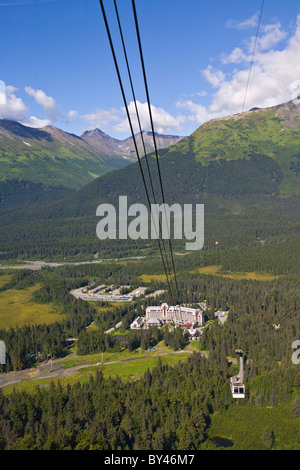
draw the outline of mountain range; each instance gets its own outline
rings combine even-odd
[[[293,101],[269,108],[253,110],[233,116],[213,120],[202,125],[193,134],[158,152],[166,203],[205,203],[205,234],[206,246],[212,246],[214,240],[222,239],[223,246],[254,243],[257,236],[264,237],[299,231],[300,191],[300,106]],[[97,223],[96,209],[100,203],[118,204],[119,195],[127,195],[129,204],[136,202],[146,203],[145,191],[138,163],[136,162],[100,176],[81,188],[58,201],[42,207],[37,206],[24,216],[21,212],[17,216],[12,212],[3,214],[0,229],[0,239],[1,249],[5,257],[17,257],[86,256],[98,251],[103,254],[125,255],[147,252],[147,243],[108,240],[99,242],[95,231]],[[155,155],[151,153],[148,158],[157,202],[161,202],[160,188]],[[83,134],[79,141],[96,141],[101,131],[97,130]],[[144,157],[142,163],[145,171],[147,184],[150,189]],[[20,226],[23,237],[20,242]]]
[[[47,126],[40,129],[32,128],[13,121],[0,120],[0,180],[3,189],[3,182],[13,181],[40,184],[47,188],[56,187],[73,190],[78,189],[95,178],[115,169],[121,168],[135,161],[136,157],[132,137],[124,140],[114,139],[98,129],[84,132],[81,136],[65,132],[53,126]],[[178,141],[183,137],[158,135],[156,136],[158,148],[164,148]],[[152,134],[144,132],[146,151],[153,151]]]
[[[95,130],[87,131],[82,134],[81,138],[86,142],[93,147],[103,155],[112,156],[128,159],[131,162],[137,161],[133,137],[129,137],[123,140],[114,139],[98,129]],[[143,142],[144,140],[147,155],[155,150],[152,132],[148,131],[142,131],[143,139],[140,133],[135,135],[135,139],[139,154],[144,156]],[[170,135],[166,135],[155,133],[155,138],[157,149],[163,149],[175,144],[184,138],[183,137]]]
[[[300,105],[290,102],[262,110],[258,108],[238,115],[212,120],[202,125],[192,134],[167,148],[160,150],[159,159],[167,203],[193,201],[199,198],[213,195],[239,198],[243,196],[250,197],[257,195],[275,196],[288,198],[300,196]],[[139,165],[136,163],[127,167],[110,173],[96,179],[68,198],[69,208],[74,207],[74,213],[78,214],[81,199],[85,214],[89,211],[84,201],[91,200],[117,203],[118,194],[126,194],[133,203],[145,200],[145,192],[140,174]],[[157,198],[159,198],[160,191],[154,152],[148,158]],[[148,183],[145,159],[143,159],[144,170]],[[117,190],[113,189],[116,184]]]

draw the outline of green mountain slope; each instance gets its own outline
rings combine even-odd
[[[230,117],[213,120],[206,123],[199,128],[190,136],[168,150],[167,154],[180,153],[184,156],[193,155],[196,160],[206,166],[212,161],[216,162],[220,160],[227,161],[242,159],[249,159],[254,155],[263,155],[271,157],[282,173],[282,179],[280,183],[280,194],[288,196],[295,194],[300,195],[300,106],[291,102],[265,109],[256,108],[252,111]],[[256,163],[259,165],[259,158]]]
[[[62,186],[72,189],[78,189],[93,179],[113,169],[123,167],[128,163],[118,156],[104,154],[99,151],[79,137],[65,132],[52,126],[48,126],[42,129],[31,128],[12,121],[0,120],[0,180],[22,180],[37,183],[41,183],[46,186]]]
[[[134,162],[137,160],[133,138],[131,136],[123,140],[114,139],[98,129],[87,131],[80,137],[85,141],[94,147],[103,155],[112,156],[122,158],[130,162]],[[155,137],[157,149],[164,149],[179,142],[184,137],[169,135],[165,135],[156,133]],[[155,149],[152,132],[143,131],[143,139],[147,154],[152,153]],[[140,155],[144,155],[144,147],[140,133],[135,135],[136,144]]]
[[[194,133],[168,149],[160,150],[160,164],[166,203],[201,203],[205,204],[205,249],[213,246],[216,240],[221,240],[224,248],[257,243],[258,238],[285,237],[299,233],[300,206],[299,191],[299,153],[297,148],[299,136],[299,108],[289,103],[271,109],[254,111],[204,124]],[[106,240],[100,242],[96,236],[96,226],[99,220],[96,216],[96,209],[100,203],[112,203],[118,208],[119,196],[128,196],[128,204],[139,202],[146,204],[145,192],[138,163],[133,163],[127,167],[107,173],[62,200],[41,209],[37,208],[26,214],[3,211],[0,229],[0,244],[3,257],[43,258],[71,256],[81,258],[88,257],[98,250],[102,256],[124,256],[154,253],[157,249],[157,241]],[[162,203],[160,193],[155,156],[151,154],[149,160],[157,201]],[[182,249],[184,243],[176,242],[176,249]],[[146,165],[143,159],[143,165],[146,175]],[[278,135],[278,129],[285,129]]]
[[[122,140],[114,139],[98,129],[84,132],[80,137],[63,131],[53,126],[47,126],[41,129],[34,129],[13,121],[0,120],[0,208],[11,208],[26,204],[42,203],[59,199],[71,192],[82,187],[97,177],[116,169],[122,168],[137,160],[136,159],[132,138]],[[182,137],[157,135],[158,143],[158,148],[165,148],[179,141]],[[147,152],[152,152],[151,137],[145,132]],[[140,139],[136,139],[140,148],[141,146]]]

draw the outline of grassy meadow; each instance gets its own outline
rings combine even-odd
[[[144,375],[147,369],[152,370],[157,364],[159,356],[163,365],[167,364],[172,367],[180,362],[184,362],[190,355],[186,353],[167,354],[160,356],[153,354],[152,356],[126,362],[115,363],[114,360],[134,359],[140,355],[136,352],[132,353],[125,352],[118,355],[111,354],[108,358],[108,353],[104,354],[104,362],[112,361],[102,365],[96,363],[97,359],[100,363],[102,354],[97,354],[90,356],[81,356],[77,362],[75,357],[69,357],[63,360],[63,367],[68,369],[82,365],[84,367],[76,371],[66,370],[66,375],[59,377],[55,377],[55,370],[52,373],[49,366],[49,373],[47,378],[38,378],[38,371],[32,371],[29,376],[36,380],[23,380],[18,383],[6,386],[2,388],[3,393],[10,395],[13,390],[24,391],[30,392],[35,390],[37,386],[42,387],[49,387],[51,380],[55,383],[60,382],[62,386],[71,385],[77,382],[83,383],[89,380],[91,376],[94,376],[97,368],[101,369],[104,378],[115,377],[119,377],[126,381],[138,380]]]
[[[39,289],[40,285],[36,285],[23,290],[9,289],[0,293],[0,328],[7,329],[11,327],[20,327],[26,325],[46,324],[61,320],[61,315],[58,308],[52,304],[39,304],[33,301],[32,297],[35,291]],[[8,282],[10,276],[0,276],[0,286]]]
[[[200,274],[209,275],[228,278],[235,280],[253,280],[265,282],[274,280],[279,278],[281,276],[277,276],[256,272],[235,272],[229,273],[221,271],[221,266],[214,265],[212,266],[207,266],[200,268],[198,268],[196,272]]]

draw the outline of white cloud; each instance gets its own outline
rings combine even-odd
[[[283,30],[281,25],[279,22],[267,25],[261,25],[259,38],[258,36],[257,41],[256,36],[252,36],[250,40],[246,41],[246,52],[240,47],[234,48],[232,52],[228,55],[222,54],[221,60],[223,64],[239,64],[242,62],[251,62],[253,52],[256,41],[256,53],[260,52],[267,51],[276,46],[281,42],[285,40],[287,36],[287,32]]]
[[[223,64],[238,64],[242,62],[247,61],[249,60],[249,56],[243,52],[243,50],[239,47],[237,47],[227,56],[223,54],[221,59]]]
[[[246,29],[250,29],[256,27],[258,24],[259,17],[259,13],[255,13],[252,17],[248,19],[243,21],[231,20],[227,21],[226,26],[229,28],[239,29],[241,30]]]
[[[129,133],[130,129],[125,108],[123,107],[120,109],[111,108],[110,110],[98,109],[92,113],[79,116],[88,124],[89,128],[98,128],[105,131],[112,131],[120,133]],[[163,109],[151,105],[151,110],[155,131],[159,133],[167,133],[179,131],[186,118],[183,116],[179,116],[175,117]],[[137,101],[137,106],[142,129],[147,131],[151,129],[148,108],[148,104]],[[138,120],[136,114],[134,102],[130,102],[128,108],[134,132],[139,132]]]
[[[91,113],[79,116],[88,124],[89,129],[98,128],[102,130],[107,130],[111,127],[112,123],[119,122],[122,118],[122,113],[119,109],[111,108],[110,110],[98,109]]]
[[[220,70],[214,70],[212,66],[210,65],[202,72],[207,81],[215,88],[219,88],[220,84],[224,81],[225,77],[225,74]]]
[[[37,128],[41,128],[46,126],[50,124],[51,122],[50,120],[46,119],[39,119],[33,116],[31,116],[22,122],[20,120],[21,124],[25,125],[29,127]]]
[[[263,33],[258,42],[258,47],[255,56],[247,96],[245,110],[255,107],[268,107],[292,100],[299,89],[300,71],[300,62],[298,58],[300,54],[300,14],[297,19],[296,29],[289,38],[287,32],[283,30],[280,24],[267,25],[263,27]],[[214,68],[210,65],[203,72],[204,77],[215,90],[213,94],[211,104],[206,107],[190,101],[181,101],[177,103],[178,107],[191,113],[189,120],[194,121],[199,125],[210,119],[240,113],[242,109],[249,72],[249,64],[252,55],[251,48],[244,46],[246,50],[235,48],[225,61],[224,55],[221,62],[227,64],[231,63],[240,65],[226,73],[220,68]],[[272,48],[284,39],[285,43],[280,51]]]
[[[37,104],[41,105],[42,106],[47,117],[52,121],[56,121],[63,117],[64,117],[60,109],[60,106],[56,104],[56,103],[53,97],[47,96],[45,92],[42,90],[36,90],[31,87],[32,86],[27,86],[26,85],[25,90],[28,95],[33,97]]]
[[[0,102],[0,117],[3,119],[13,120],[18,121],[27,117],[28,110],[22,99],[17,97],[15,93],[18,90],[12,86],[2,86],[2,90],[1,95],[2,98]]]
[[[6,103],[6,97],[5,82],[1,80],[0,81],[0,104],[1,104],[5,105]]]
[[[79,114],[77,110],[70,110],[68,113],[68,117],[70,120],[75,119],[77,118]]]
[[[175,117],[163,109],[151,105],[151,112],[155,131],[159,133],[164,134],[181,130],[182,126],[186,119],[184,116],[179,116]],[[150,121],[148,103],[142,103],[138,101],[136,102],[142,130],[148,131],[151,130],[151,125]],[[139,132],[138,120],[137,118],[134,101],[129,103],[128,108],[132,123],[134,132]],[[127,132],[130,130],[127,117],[113,127],[116,132]],[[123,112],[125,115],[125,110],[123,107]]]
[[[22,124],[30,127],[39,128],[43,127],[51,123],[51,119],[40,119],[34,116],[29,114],[29,109],[21,98],[17,96],[18,89],[11,85],[5,85],[3,80],[0,91],[1,95],[0,104],[0,118],[19,122]],[[39,93],[38,96],[41,101],[46,106],[50,109],[52,101],[50,100],[42,100],[46,97]],[[26,87],[31,93],[30,87]]]
[[[261,33],[257,40],[257,51],[267,51],[281,42],[287,37],[287,32],[283,30],[280,23],[275,23],[273,24],[261,26]],[[249,52],[253,51],[255,40],[254,35],[249,43]]]
[[[191,100],[181,100],[176,103],[177,107],[181,109],[186,110],[191,114],[185,117],[186,122],[193,122],[199,125],[209,120],[220,116],[220,113],[214,113],[204,106],[196,103]]]

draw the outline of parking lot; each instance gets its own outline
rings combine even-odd
[[[89,301],[106,302],[131,302],[135,298],[140,296],[144,294],[147,288],[148,287],[139,287],[130,292],[126,294],[119,294],[122,287],[116,288],[108,292],[104,292],[107,290],[107,286],[102,285],[91,289],[87,286],[72,290],[70,292],[74,297],[79,298],[83,300]]]

